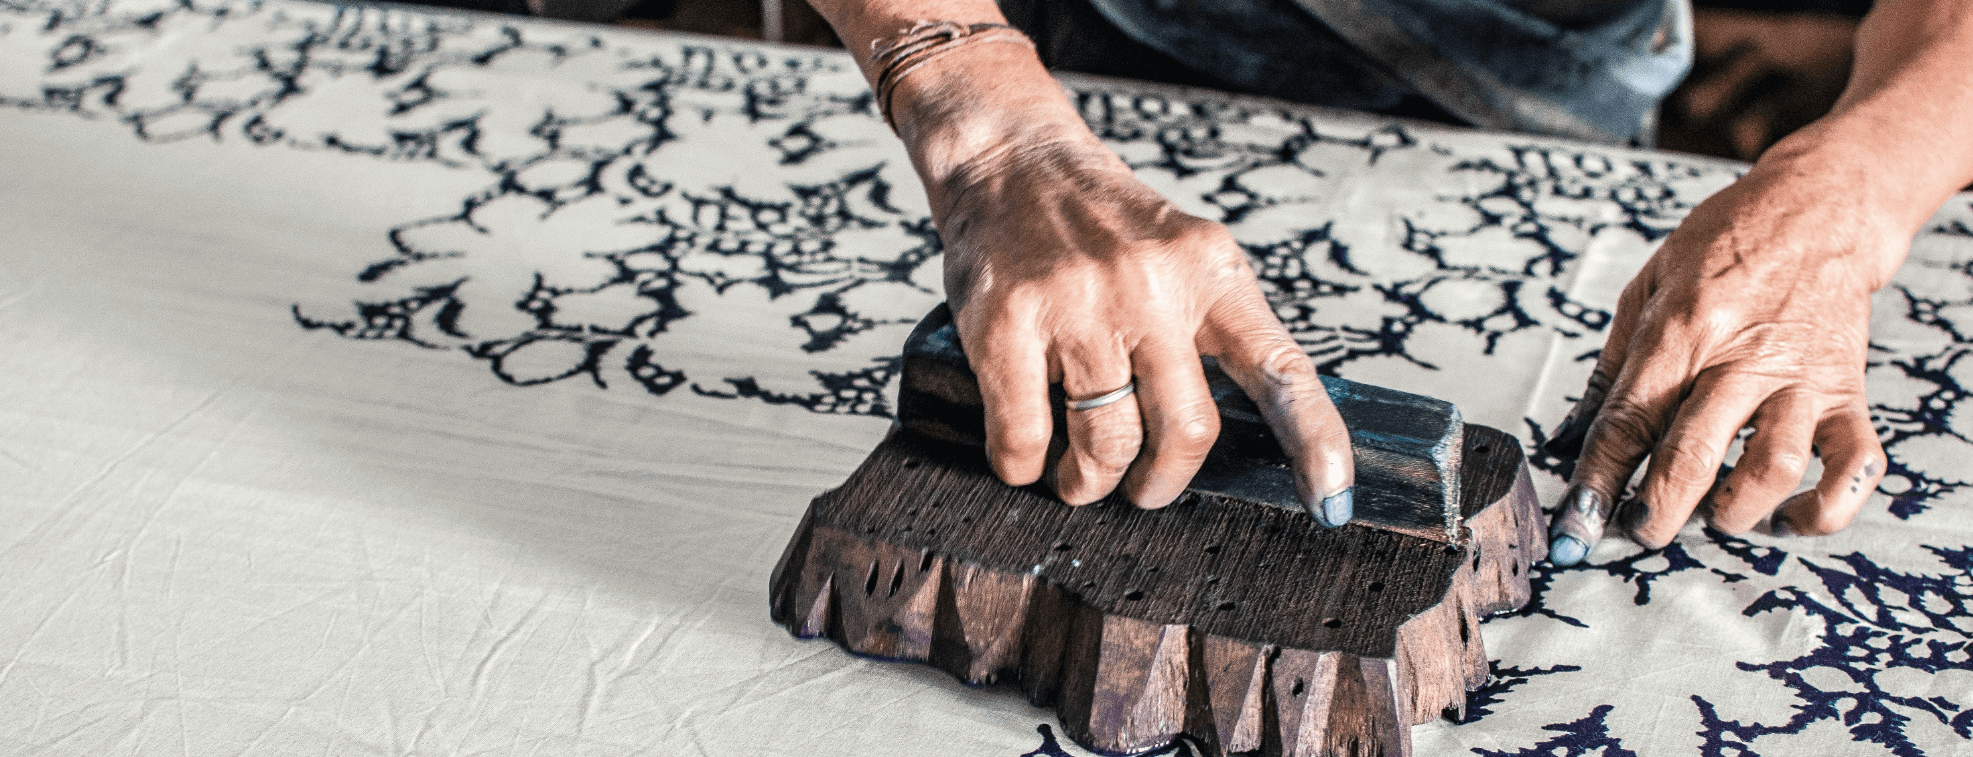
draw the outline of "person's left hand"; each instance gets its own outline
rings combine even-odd
[[[1603,535],[1619,497],[1646,456],[1650,463],[1634,497],[1615,508],[1620,527],[1641,546],[1661,549],[1673,539],[1703,499],[1710,504],[1709,524],[1727,534],[1745,533],[1771,514],[1776,532],[1822,535],[1846,528],[1887,470],[1865,400],[1864,378],[1871,296],[1893,273],[1911,239],[1874,202],[1860,167],[1816,160],[1774,160],[1757,165],[1746,177],[1699,205],[1624,289],[1587,391],[1548,444],[1552,453],[1581,456],[1551,529],[1551,562],[1565,566],[1580,562]],[[1714,482],[1731,444],[1744,426],[1755,428],[1730,475]],[[1824,472],[1814,489],[1794,494],[1813,453],[1822,457]]]

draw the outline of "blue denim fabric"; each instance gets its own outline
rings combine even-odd
[[[1242,90],[1289,99],[1366,110],[1386,110],[1407,94],[1420,94],[1460,118],[1479,126],[1613,142],[1648,142],[1652,111],[1690,69],[1692,49],[1688,0],[1140,0],[1090,0],[1106,19],[1137,41]]]

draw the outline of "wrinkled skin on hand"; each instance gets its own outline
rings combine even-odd
[[[1854,174],[1782,164],[1761,167],[1700,205],[1664,243],[1622,293],[1603,351],[1583,397],[1549,443],[1551,452],[1581,455],[1551,530],[1552,562],[1573,565],[1602,537],[1616,503],[1639,465],[1650,458],[1636,495],[1615,509],[1615,520],[1630,538],[1649,549],[1665,547],[1702,503],[1710,526],[1731,535],[1747,532],[1772,513],[1775,532],[1826,535],[1848,526],[1886,471],[1885,457],[1870,419],[1863,389],[1871,294],[1888,280],[1911,237],[1871,210]],[[1715,480],[1732,440],[1749,425],[1754,429],[1730,475]],[[1813,489],[1794,494],[1813,453],[1822,457],[1823,473]]]
[[[996,473],[1010,484],[1023,485],[1045,478],[1071,505],[1093,502],[1118,487],[1141,507],[1162,507],[1181,494],[1217,437],[1219,420],[1199,360],[1209,354],[1257,401],[1295,463],[1301,498],[1318,520],[1332,526],[1348,521],[1353,473],[1347,431],[1329,400],[1309,359],[1274,316],[1243,253],[1222,225],[1185,214],[1135,178],[1121,161],[1085,132],[1017,138],[969,162],[941,188],[934,210],[946,247],[946,290],[986,405],[989,455]],[[1137,392],[1103,408],[1067,412],[1067,448],[1050,450],[1052,422],[1048,385],[1059,382],[1071,400],[1097,397],[1135,380]]]

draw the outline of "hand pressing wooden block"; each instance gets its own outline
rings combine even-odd
[[[1460,525],[1458,480],[1463,422],[1456,406],[1441,400],[1325,376],[1321,380],[1351,433],[1356,470],[1355,521],[1445,542],[1456,540]],[[898,417],[903,426],[932,438],[983,447],[984,415],[976,378],[959,343],[949,310],[942,303],[916,327],[906,344]],[[1289,462],[1255,404],[1208,358],[1203,368],[1221,417],[1221,432],[1190,488],[1301,511]],[[1055,430],[1059,438],[1064,427],[1062,399],[1057,390]]]
[[[1104,752],[1141,751],[1187,735],[1215,754],[1322,755],[1409,754],[1409,725],[1464,707],[1465,693],[1485,682],[1488,665],[1477,627],[1478,618],[1528,601],[1527,566],[1547,550],[1540,515],[1516,439],[1496,430],[1459,424],[1456,413],[1419,411],[1432,406],[1383,389],[1335,393],[1358,445],[1358,499],[1383,502],[1379,516],[1332,530],[1316,525],[1287,489],[1265,483],[1284,462],[1263,425],[1214,449],[1219,482],[1195,487],[1168,508],[1142,511],[1115,497],[1084,507],[1068,507],[1038,487],[1008,487],[993,476],[978,445],[977,394],[933,339],[941,330],[936,321],[916,332],[906,366],[905,421],[842,486],[814,500],[771,577],[772,617],[800,637],[826,636],[859,655],[930,662],[975,685],[1014,680],[1036,704],[1056,707],[1069,737]],[[1224,419],[1237,420],[1243,406],[1217,391]],[[1449,426],[1454,437],[1434,441]]]

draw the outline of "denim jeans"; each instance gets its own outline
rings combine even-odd
[[[1010,20],[1034,36],[1046,62],[1060,68],[1210,86],[1316,104],[1468,123],[1484,127],[1616,142],[1648,143],[1654,107],[1688,71],[1692,52],[1688,0],[1002,0]]]

